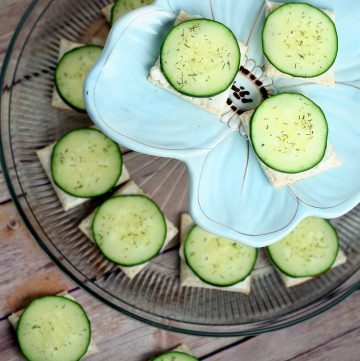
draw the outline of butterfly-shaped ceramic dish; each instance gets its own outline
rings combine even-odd
[[[209,231],[252,246],[261,247],[271,244],[287,234],[306,216],[317,216],[327,218],[338,217],[353,208],[360,200],[360,48],[357,37],[360,32],[359,22],[352,22],[352,15],[360,12],[360,4],[351,0],[332,2],[322,0],[310,1],[313,5],[335,11],[339,42],[339,53],[335,64],[336,74],[336,86],[332,88],[291,79],[270,79],[263,76],[261,67],[264,61],[261,45],[261,32],[264,21],[264,0],[158,0],[153,5],[131,12],[113,26],[101,57],[86,79],[84,90],[87,111],[96,125],[109,136],[119,143],[135,151],[157,156],[175,158],[186,163],[190,179],[190,211],[197,224]],[[222,22],[232,29],[238,40],[248,45],[247,59],[240,71],[228,103],[233,114],[222,119],[149,82],[149,72],[158,57],[161,44],[180,10]],[[341,166],[286,187],[275,189],[265,176],[247,138],[237,120],[242,112],[258,105],[262,99],[275,93],[287,91],[304,93],[323,108],[329,124],[329,140],[342,160]],[[248,93],[250,100],[241,101]]]

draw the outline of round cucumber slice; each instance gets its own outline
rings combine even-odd
[[[333,64],[336,58],[338,50],[338,39],[335,25],[328,15],[321,10],[306,3],[288,3],[281,6],[269,14],[265,22],[262,34],[263,50],[266,57],[272,65],[280,71],[286,74],[297,77],[310,78],[318,76],[326,72]]]
[[[74,49],[64,54],[58,63],[55,74],[55,86],[60,96],[64,102],[75,110],[83,112],[86,111],[83,96],[83,84],[86,76],[98,59],[103,49],[102,47],[94,45],[86,45]]]
[[[87,353],[91,338],[91,331],[90,322],[85,312],[80,304],[67,298],[58,296],[46,296],[32,301],[24,311],[19,320],[17,328],[17,336],[20,348],[25,357],[29,360],[34,361],[72,361],[79,360]]]
[[[198,359],[193,356],[183,352],[175,351],[171,351],[166,353],[165,353],[152,359],[152,361],[199,361]]]
[[[165,218],[163,214],[156,203],[146,196],[138,195],[125,195],[110,198],[99,207],[95,215],[92,226],[93,234],[96,243],[103,255],[114,263],[123,266],[133,266],[145,263],[155,257],[159,252],[163,246],[166,238],[167,231]]]
[[[116,21],[124,15],[131,11],[141,7],[144,6],[152,4],[155,0],[117,0],[114,4],[111,11],[111,25],[113,25]]]
[[[51,170],[53,179],[56,185],[65,192],[73,196],[83,198],[92,198],[107,193],[115,186],[121,175],[122,169],[122,156],[118,145],[100,131],[92,128],[81,128],[66,133],[57,143],[53,149],[51,159]]]
[[[240,50],[238,42],[231,30],[221,23],[212,20],[204,19],[194,19],[185,21],[175,26],[166,37],[162,45],[160,58],[162,72],[172,87],[182,94],[194,97],[208,97],[216,95],[223,92],[231,86],[238,72],[240,64]]]
[[[252,271],[255,265],[257,257],[257,249],[240,244],[229,239],[223,238],[207,232],[196,225],[189,233],[184,243],[184,254],[186,262],[195,274],[203,281],[209,284],[220,287],[228,287],[243,281]]]
[[[336,260],[339,250],[339,239],[336,231],[329,221],[319,218],[310,217],[305,219],[287,236],[280,241],[272,245],[267,248],[269,254],[272,261],[279,270],[288,276],[296,278],[303,277],[312,277],[320,275],[330,269]]]
[[[250,122],[250,136],[253,147],[258,157],[264,164],[273,169],[285,173],[298,173],[311,169],[321,162],[326,152],[328,136],[328,125],[323,111],[313,102],[308,98],[303,95],[296,93],[283,93],[267,99],[254,112]]]

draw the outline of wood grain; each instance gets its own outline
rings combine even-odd
[[[236,355],[241,355],[242,359],[247,360],[264,360],[268,361],[291,360],[313,360],[311,355],[320,354],[329,356],[325,360],[359,360],[360,358],[355,358],[354,349],[358,339],[360,327],[360,315],[358,311],[358,307],[360,300],[360,292],[358,291],[349,298],[338,305],[333,309],[298,325],[272,333],[260,335],[236,347],[227,350],[208,359],[212,361],[229,360],[236,360]],[[334,344],[337,348],[341,348],[344,354],[342,358],[335,358],[329,353]],[[350,349],[340,346],[345,343],[352,345]]]
[[[102,353],[89,358],[89,361],[140,361],[182,343],[186,343],[198,357],[204,360],[233,361],[249,360],[264,361],[356,361],[360,360],[359,352],[360,330],[360,316],[358,309],[360,298],[359,291],[331,310],[303,323],[284,330],[247,338],[210,338],[189,336],[163,331],[140,323],[113,310],[86,294],[60,272],[38,246],[27,231],[9,198],[4,182],[0,175],[0,360],[15,361],[23,359],[18,350],[15,335],[6,318],[8,314],[26,305],[28,301],[40,295],[57,293],[66,289],[84,306],[91,320],[94,337]],[[20,17],[31,0],[0,0],[0,63],[3,59],[5,50]],[[105,29],[104,21],[100,19],[89,31],[89,37],[82,40],[86,42],[91,39],[99,43],[103,42]]]
[[[4,177],[3,176],[1,170],[0,172],[0,204],[1,204],[9,200],[10,200],[10,195],[7,188]]]

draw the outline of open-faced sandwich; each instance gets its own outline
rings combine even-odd
[[[341,161],[333,148],[328,142],[328,126],[326,118],[320,107],[304,95],[297,93],[283,93],[267,99],[254,111],[247,112],[242,115],[243,124],[263,169],[270,182],[276,187],[285,186],[315,175],[340,165]]]
[[[91,67],[95,64],[103,49],[101,46],[95,45],[75,43],[61,38],[58,56],[58,62],[55,73],[55,85],[52,96],[52,106],[56,108],[68,110],[70,109],[82,112],[86,112],[83,96],[83,85],[85,78]]]
[[[143,270],[152,259],[165,249],[178,232],[177,228],[168,220],[155,202],[145,195],[142,189],[136,185],[134,181],[130,181],[113,194],[114,195],[102,204],[79,224],[79,228],[90,240],[95,243],[104,256],[112,262],[118,265],[123,272],[130,278],[134,278],[139,272]]]
[[[116,0],[115,2],[108,5],[102,9],[102,13],[110,25],[113,25],[116,21],[129,12],[143,6],[149,5],[155,1],[153,0]]]
[[[250,294],[251,274],[256,262],[258,253],[256,248],[249,247],[233,241],[207,232],[197,226],[188,214],[183,214],[181,218],[181,227],[180,240],[181,244],[179,252],[180,256],[180,281],[182,286],[216,289],[227,291],[238,292]]]
[[[338,38],[336,28],[334,23],[335,15],[332,11],[319,9],[307,3],[294,3],[294,2],[283,4],[266,1],[265,4],[266,19],[262,35],[263,49],[265,57],[265,74],[269,76],[283,78],[297,78],[303,80],[330,86],[335,86],[335,76],[334,63],[337,56],[338,48]]]
[[[278,270],[283,281],[287,287],[297,286],[321,275],[332,268],[339,266],[346,262],[346,257],[344,253],[340,248],[338,233],[329,221],[319,218],[310,217],[302,221],[290,234],[271,246],[267,247],[268,254],[272,262]]]
[[[97,129],[91,128],[75,129],[67,133],[57,142],[37,151],[37,155],[46,174],[49,178],[63,208],[67,211],[79,205],[84,203],[89,199],[99,196],[111,191],[114,187],[123,183],[129,180],[129,174],[123,162],[121,152],[118,145]]]
[[[88,316],[80,304],[76,302],[74,298],[67,293],[63,293],[55,296],[46,296],[35,299],[24,309],[10,315],[8,320],[16,331],[18,341],[20,349],[27,360],[47,360],[58,361],[79,360],[85,357],[93,355],[99,352],[98,348],[91,336],[91,325]]]
[[[149,80],[153,83],[198,106],[219,116],[223,115],[227,106],[226,102],[232,85],[247,50],[246,46],[237,40],[231,30],[219,22],[190,15],[181,11],[172,30],[167,34],[161,48],[160,56],[150,72]]]

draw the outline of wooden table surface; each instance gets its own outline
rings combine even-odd
[[[298,325],[272,333],[243,338],[211,338],[188,336],[160,330],[131,319],[113,310],[91,297],[62,274],[37,245],[28,232],[9,197],[3,180],[0,173],[0,361],[24,360],[18,351],[15,335],[7,320],[9,314],[25,305],[31,299],[38,295],[53,294],[66,290],[84,306],[92,322],[93,336],[102,352],[87,359],[91,361],[136,361],[147,360],[149,356],[174,347],[181,343],[187,344],[195,355],[203,360],[242,361],[307,361],[311,360],[342,361],[360,361],[360,314],[359,310],[360,292],[358,291],[329,311]],[[0,65],[9,41],[20,17],[30,0],[0,0]]]

